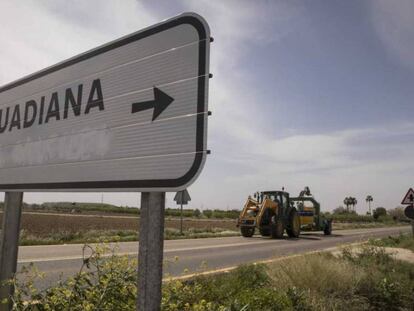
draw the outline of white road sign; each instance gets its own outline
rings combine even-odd
[[[60,191],[64,190],[97,191],[176,191],[184,189],[195,180],[202,168],[206,157],[206,137],[208,112],[207,101],[208,94],[210,34],[208,26],[204,19],[194,13],[187,13],[119,39],[9,84],[0,88],[0,190],[11,191]]]

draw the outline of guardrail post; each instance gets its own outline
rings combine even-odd
[[[165,196],[165,192],[142,192],[141,197],[140,222],[139,244],[138,265],[138,291],[137,310],[146,311],[155,311],[160,310],[161,300],[162,273],[163,257],[164,229]]]
[[[23,192],[6,192],[5,196],[3,217],[0,244],[0,302],[9,297],[13,294],[14,290],[13,286],[8,284],[3,283],[13,278],[17,268],[18,248],[20,227],[20,223],[22,208]],[[11,310],[12,306],[10,300],[9,303],[0,304],[0,311],[4,311]]]

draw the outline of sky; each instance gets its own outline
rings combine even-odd
[[[141,1],[128,0],[118,1],[59,1],[0,1],[0,86],[110,41],[184,12],[196,12],[208,21],[214,39],[211,49],[209,108],[212,112],[208,127],[208,147],[211,151],[201,175],[188,189],[192,198],[188,208],[211,209],[241,209],[248,195],[258,190],[277,190],[283,188],[295,196],[308,185],[324,211],[340,206],[347,195],[358,198],[357,212],[366,213],[365,197],[369,194],[374,197],[373,206],[397,207],[408,189],[413,186],[414,156],[414,2],[410,0],[286,1],[219,1],[205,0]],[[140,195],[136,193],[25,193],[24,202],[35,203],[57,201],[103,202],[126,206],[138,206]],[[175,207],[172,193],[167,193],[167,207]]]

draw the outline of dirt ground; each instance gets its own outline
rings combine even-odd
[[[63,232],[75,232],[93,230],[139,230],[139,218],[127,216],[96,216],[86,215],[52,214],[30,213],[23,213],[22,218],[22,228],[28,234],[32,234],[38,236],[46,236],[52,233]],[[194,219],[184,219],[183,224],[184,229],[192,228],[201,229],[209,229],[218,228],[228,230],[237,230],[235,220],[215,220],[204,219],[200,220]],[[166,218],[165,227],[170,228],[179,229],[180,224],[180,220],[175,218]],[[0,212],[0,227],[1,225],[2,214]]]

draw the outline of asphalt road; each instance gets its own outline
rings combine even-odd
[[[326,249],[346,243],[352,243],[366,240],[371,237],[380,237],[399,234],[401,232],[409,232],[412,227],[393,227],[388,228],[342,230],[334,232],[332,236],[325,236],[320,232],[302,234],[299,239],[290,239],[274,240],[258,236],[253,238],[233,237],[178,240],[166,240],[164,247],[164,258],[166,262],[164,269],[164,275],[176,276],[203,271],[207,271],[240,265],[246,263],[260,261],[282,256]],[[22,246],[19,250],[18,270],[32,262],[40,271],[45,272],[45,277],[38,285],[45,287],[56,282],[61,275],[64,279],[78,272],[82,262],[82,245],[78,244],[70,245],[34,246]],[[137,257],[138,242],[124,242],[118,244],[118,253]]]

